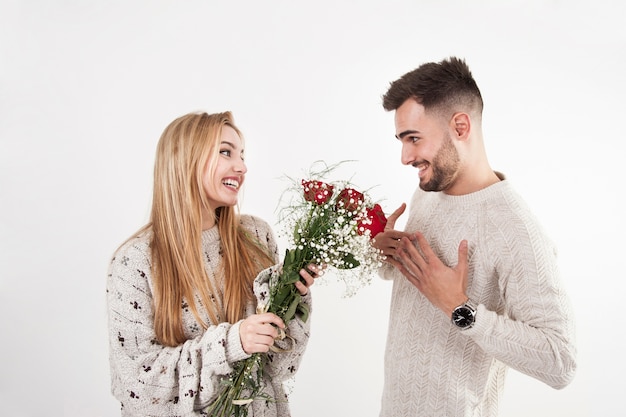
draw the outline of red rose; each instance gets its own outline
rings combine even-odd
[[[357,233],[361,235],[365,234],[366,229],[370,231],[370,238],[374,238],[377,234],[383,231],[387,222],[387,219],[379,204],[375,204],[372,208],[366,208],[367,215],[363,218],[357,223]]]
[[[358,191],[351,188],[346,188],[342,190],[337,198],[337,208],[344,208],[347,212],[353,213],[357,211],[359,207],[364,201],[362,193]]]
[[[308,181],[302,180],[302,185],[304,189],[304,196],[305,200],[317,203],[319,205],[326,203],[331,197],[333,193],[334,186],[329,184],[324,183],[320,181]]]

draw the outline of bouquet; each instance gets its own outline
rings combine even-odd
[[[266,304],[257,306],[257,312],[271,312],[280,317],[286,325],[298,314],[303,321],[307,321],[309,312],[294,284],[300,278],[299,271],[311,263],[323,266],[332,271],[346,284],[345,296],[352,296],[361,286],[371,283],[371,277],[382,264],[382,254],[370,244],[371,239],[384,230],[387,220],[380,205],[373,202],[365,192],[358,191],[349,181],[326,182],[324,178],[336,165],[317,172],[311,172],[308,179],[290,180],[292,184],[286,191],[291,198],[288,204],[281,209],[279,219],[284,228],[280,233],[287,234],[290,248],[286,251],[281,269],[272,275],[270,282],[270,293]],[[207,411],[212,416],[229,417],[247,417],[247,406],[257,398],[272,399],[263,394],[263,369],[266,359],[266,354],[257,353],[244,360],[237,362],[228,378],[223,381],[223,389]]]

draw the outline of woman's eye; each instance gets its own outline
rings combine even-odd
[[[226,149],[225,150],[221,150],[220,153],[222,155],[229,157],[231,155],[231,151]]]

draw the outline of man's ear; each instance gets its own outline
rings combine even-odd
[[[451,119],[451,125],[452,129],[456,132],[456,139],[461,140],[467,140],[469,137],[471,129],[471,121],[470,116],[466,113],[462,112],[458,112],[453,115]]]

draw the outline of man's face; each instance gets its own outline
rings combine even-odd
[[[402,145],[401,159],[403,164],[413,166],[419,170],[420,188],[426,191],[445,191],[453,185],[459,171],[460,160],[447,124],[439,118],[432,115],[427,115],[423,106],[412,99],[408,99],[397,109],[395,114],[396,136]]]

